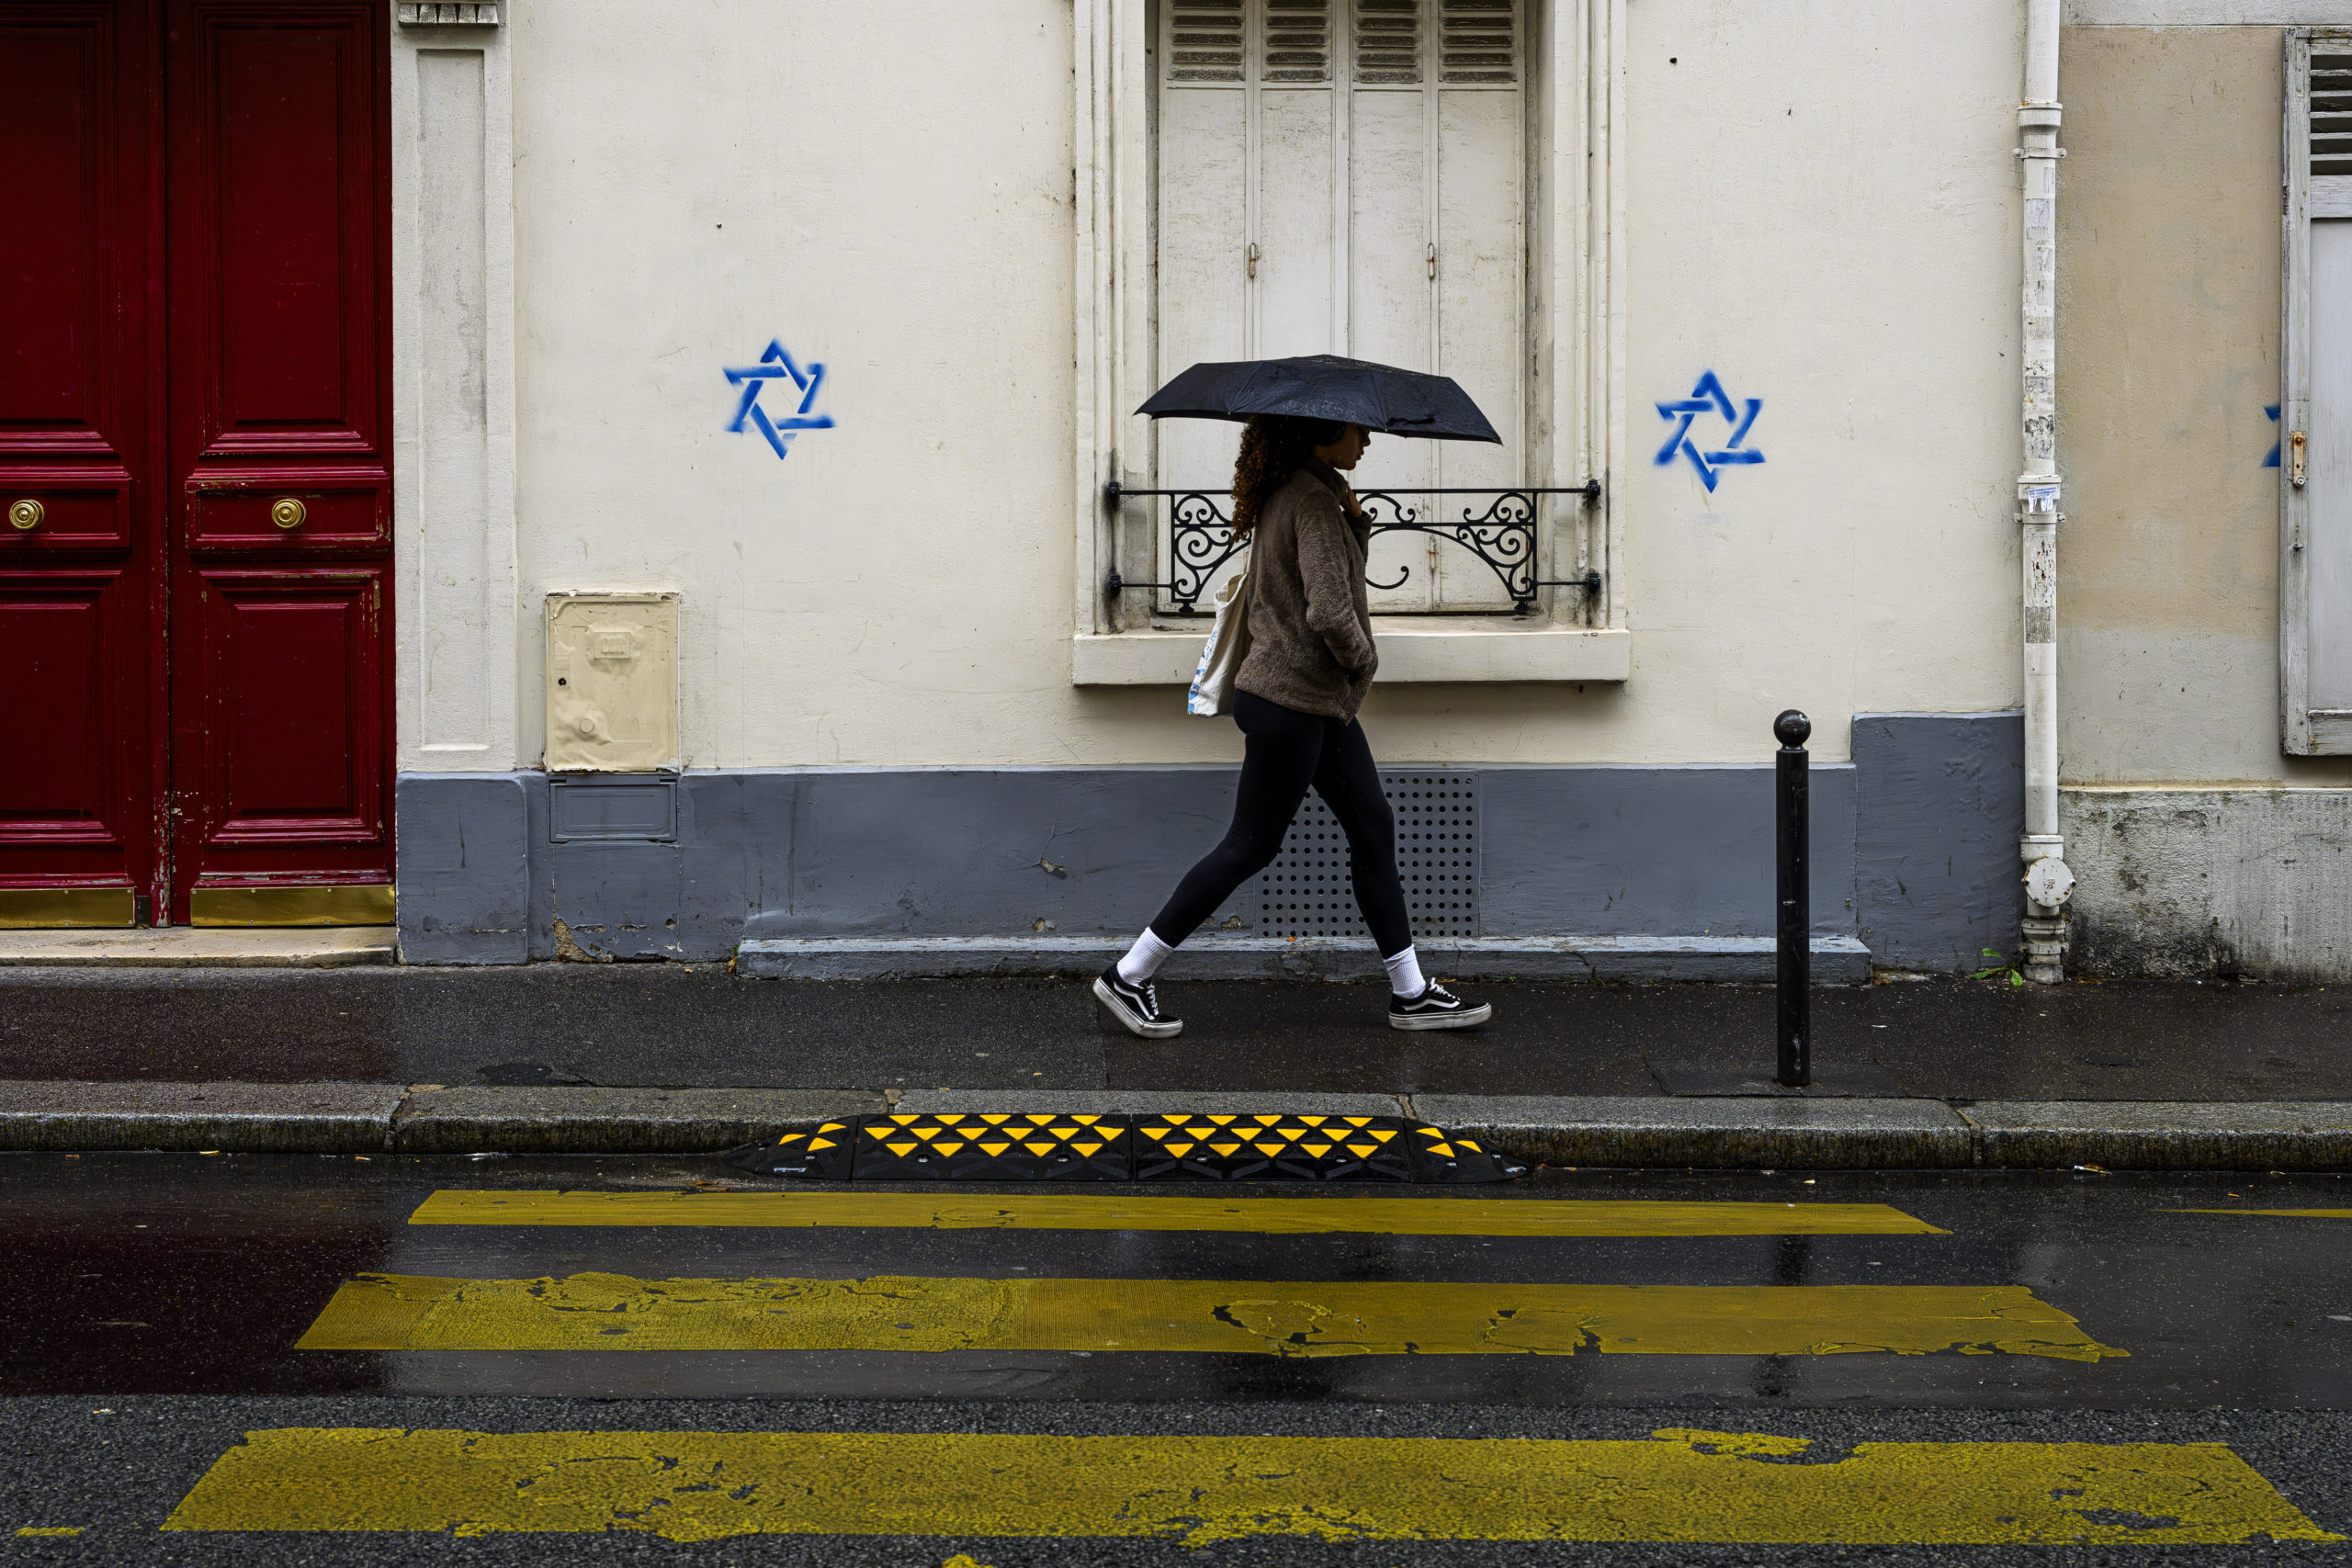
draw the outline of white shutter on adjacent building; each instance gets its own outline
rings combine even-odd
[[[1355,477],[1361,489],[1525,483],[1525,19],[1520,0],[1160,0],[1159,122],[1159,365],[1163,379],[1195,362],[1334,353],[1453,376],[1505,436],[1504,446],[1379,439]],[[1376,540],[1372,579],[1403,585],[1374,594],[1376,607],[1396,611],[1509,609],[1510,602],[1492,570],[1456,545],[1395,532]],[[1229,479],[1238,426],[1170,420],[1159,427],[1160,484],[1221,490]],[[1408,498],[1427,517],[1437,505],[1486,507],[1483,498]]]
[[[2286,64],[2283,376],[2280,418],[2281,545],[2281,667],[2285,750],[2298,754],[2352,754],[2352,34],[2298,29],[2288,34]]]

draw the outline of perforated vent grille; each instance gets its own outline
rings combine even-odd
[[[1517,37],[1514,0],[1442,0],[1441,81],[1449,84],[1510,84],[1517,81]]]
[[[1319,83],[1329,80],[1330,55],[1329,0],[1265,0],[1263,70],[1261,80],[1270,83]]]
[[[1421,82],[1421,0],[1355,0],[1354,81],[1365,84],[1408,84]]]
[[[1169,17],[1168,79],[1174,82],[1241,82],[1243,78],[1243,0],[1172,0],[1166,10]]]
[[[1476,935],[1476,802],[1475,775],[1445,773],[1395,773],[1381,775],[1396,822],[1398,868],[1417,940]],[[1345,836],[1320,797],[1311,794],[1294,822],[1280,855],[1260,876],[1258,936],[1370,939],[1355,903]]]
[[[2312,54],[2311,62],[2311,174],[2316,176],[2352,175],[2352,53]]]

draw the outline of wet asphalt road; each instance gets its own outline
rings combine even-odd
[[[2352,1180],[2329,1177],[1545,1171],[1508,1188],[1401,1194],[1441,1204],[1463,1196],[1538,1204],[1591,1201],[1885,1204],[1950,1234],[1556,1236],[1015,1229],[411,1225],[407,1218],[435,1190],[657,1190],[760,1184],[701,1161],[0,1155],[0,1269],[11,1304],[0,1379],[0,1561],[90,1562],[590,1562],[935,1564],[1233,1564],[1897,1562],[2346,1562],[2346,1543],[2305,1541],[2191,1547],[1727,1546],[1321,1542],[1283,1535],[1189,1547],[1138,1540],[756,1537],[695,1542],[607,1535],[158,1534],[157,1525],[244,1432],[288,1427],[460,1427],[481,1431],[825,1431],[1632,1438],[1677,1427],[1810,1438],[1826,1460],[1859,1442],[2222,1442],[2323,1528],[2352,1532],[2352,1221],[2175,1213],[2187,1209],[2352,1208]],[[1048,1278],[1613,1285],[2022,1286],[2120,1356],[2077,1360],[2030,1354],[1289,1356],[1094,1350],[354,1350],[292,1348],[345,1281],[362,1274],[523,1280],[589,1272],[661,1278]],[[1216,1197],[1339,1204],[1353,1193],[1216,1188]],[[1088,1196],[1200,1197],[1190,1186],[1096,1190]]]
[[[1764,986],[1500,984],[1470,987],[1498,1008],[1494,1024],[1469,1035],[1402,1034],[1387,1029],[1380,987],[1276,982],[1186,983],[1173,965],[1161,995],[1188,1022],[1177,1040],[1141,1042],[1106,1022],[1082,983],[1039,979],[867,984],[740,980],[715,964],[543,964],[474,970],[391,968],[337,971],[0,969],[0,1072],[12,1078],[594,1084],[619,1087],[1100,1089],[1568,1095],[1660,1093],[1655,1068],[1753,1069],[1772,1060],[1774,992]],[[2352,1099],[2352,987],[2079,983],[2049,988],[1946,980],[1818,989],[1813,998],[1816,1066],[1876,1066],[1902,1094],[1945,1099],[2211,1100]]]

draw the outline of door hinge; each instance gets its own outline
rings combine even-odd
[[[1438,253],[1436,245],[1432,243],[1427,246],[1426,253],[1428,276],[1432,280],[1436,278],[1438,271]]]
[[[1261,255],[1260,247],[1255,242],[1247,243],[1246,250],[1247,276],[1254,280],[1258,275],[1258,265]]]

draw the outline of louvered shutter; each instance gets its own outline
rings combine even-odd
[[[1455,376],[1507,437],[1504,447],[1379,440],[1357,476],[1360,486],[1395,488],[1426,516],[1439,502],[1413,487],[1520,484],[1522,475],[1525,219],[1524,17],[1518,0],[1162,0],[1159,169],[1159,351],[1163,376],[1198,361],[1331,352]],[[1374,596],[1387,610],[1507,610],[1510,601],[1491,570],[1455,546],[1394,533],[1377,541],[1372,578],[1402,585]],[[1167,422],[1159,432],[1162,484],[1221,486],[1230,473],[1236,429],[1204,422]]]
[[[2283,374],[2280,422],[2281,543],[2281,666],[2285,750],[2295,754],[2352,754],[2352,34],[2305,29],[2288,34],[2286,68]]]

